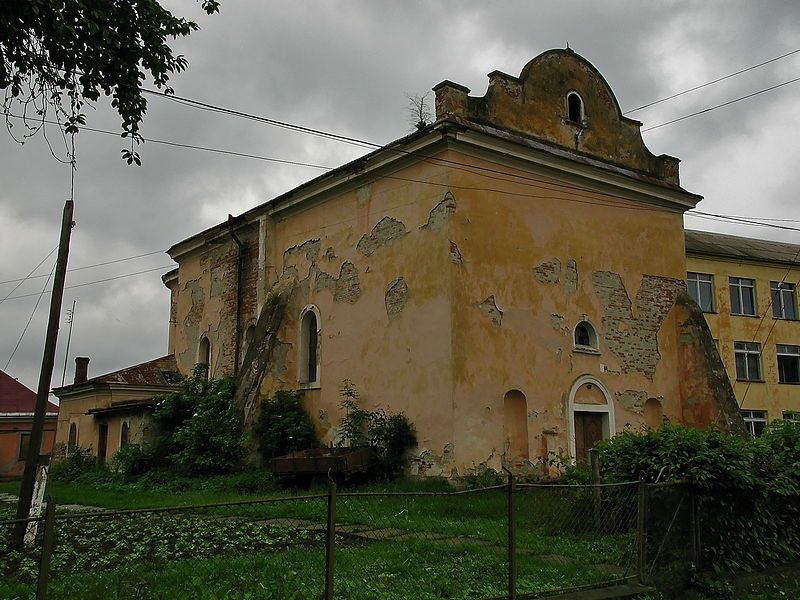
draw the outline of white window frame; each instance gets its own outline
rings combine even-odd
[[[796,381],[784,381],[782,377],[781,361],[781,357],[792,357],[797,361],[798,373],[800,373],[800,346],[783,344],[776,344],[776,351],[778,370],[779,383],[788,384],[796,384],[800,383],[800,378]]]
[[[794,424],[800,424],[800,411],[783,411],[782,418],[787,421]]]
[[[573,347],[574,351],[591,354],[599,354],[599,340],[596,328],[588,319],[584,318],[576,324],[572,331]],[[587,345],[577,343],[577,330],[581,325],[585,325],[589,336],[589,344]]]
[[[744,421],[746,429],[752,438],[754,438],[761,434],[756,434],[755,429],[755,423],[763,423],[765,429],[768,422],[767,415],[767,411],[761,410],[751,410],[749,409],[740,411]]]
[[[565,120],[570,123],[581,125],[585,125],[586,120],[585,107],[585,103],[581,95],[577,91],[572,90],[567,93],[565,97],[566,107],[566,113],[567,115]],[[577,97],[580,103],[580,120],[576,121],[570,119],[570,97],[574,95]]]
[[[687,272],[687,289],[689,293],[699,306],[703,312],[711,313],[715,312],[714,281],[714,276],[711,274],[696,272]],[[707,284],[709,289],[709,295],[711,306],[707,308],[701,304],[702,296],[700,291],[701,285]],[[697,297],[691,293],[694,288]]]
[[[758,312],[756,292],[756,284],[754,279],[742,277],[729,277],[729,288],[731,295],[731,314],[739,316],[757,316]],[[753,313],[741,312],[734,312],[733,298],[735,289],[739,304],[740,310],[744,311],[743,292],[745,289],[749,289],[751,293]]]
[[[784,320],[797,320],[796,284],[780,281],[770,281],[770,289],[773,312],[773,318]],[[786,317],[786,308],[790,301],[791,304],[793,316]],[[786,296],[788,296],[788,303],[786,297]]]
[[[761,361],[761,347],[759,343],[754,342],[734,341],[734,366],[736,373],[736,381],[745,381],[758,382],[763,381],[763,371]],[[756,363],[758,370],[758,378],[750,378],[750,362],[752,356],[755,356]],[[737,358],[740,354],[745,356],[745,377],[741,377],[739,371]],[[743,346],[737,348],[737,344]]]
[[[298,334],[297,377],[300,389],[315,389],[320,387],[321,377],[321,318],[319,310],[315,305],[307,305],[302,309],[298,323]],[[307,313],[313,313],[315,317],[316,325],[317,348],[316,355],[316,371],[314,380],[309,380],[308,367],[308,347],[309,341],[305,331],[304,323]]]

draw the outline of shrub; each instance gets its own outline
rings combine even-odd
[[[158,404],[153,416],[159,432],[153,447],[153,464],[162,467],[175,466],[189,474],[210,474],[231,472],[237,468],[244,451],[244,437],[233,404],[235,385],[233,378],[229,377],[213,380],[206,380],[206,365],[197,365],[192,376],[183,381],[180,390],[158,397]]]
[[[91,470],[97,469],[95,466],[96,460],[92,453],[91,448],[85,448],[77,446],[70,451],[66,452],[64,456],[53,464],[50,469],[49,474],[53,479],[61,481],[72,481]]]
[[[297,393],[292,391],[282,390],[275,393],[273,399],[263,402],[259,416],[254,426],[253,432],[262,458],[266,461],[274,457],[295,451],[319,447],[320,443],[310,417],[304,408]]]
[[[345,379],[342,384],[341,391],[342,400],[340,406],[346,414],[341,423],[339,445],[347,445],[352,447],[369,446],[375,451],[375,458],[371,470],[373,476],[380,478],[393,478],[401,474],[407,464],[409,451],[417,445],[416,433],[413,425],[403,413],[389,414],[381,408],[371,411],[361,408],[358,403],[359,397],[357,390],[350,380]]]
[[[156,465],[153,449],[150,445],[144,444],[131,444],[119,449],[112,457],[110,461],[110,469],[114,472],[119,474],[126,480],[139,476],[151,470]]]
[[[756,440],[740,438],[715,430],[701,431],[683,426],[667,424],[656,430],[645,429],[640,432],[624,432],[599,444],[604,479],[614,481],[637,480],[654,481],[661,475],[661,481],[689,480],[698,492],[698,505],[704,563],[718,570],[748,570],[785,563],[800,557],[800,430],[795,424],[778,422],[772,425]]]

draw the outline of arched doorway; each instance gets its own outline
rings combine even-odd
[[[513,463],[525,462],[529,460],[529,452],[527,418],[527,402],[524,394],[518,390],[510,390],[505,394],[503,406],[504,412],[504,454],[506,461]]]
[[[594,377],[589,375],[584,375],[574,382],[569,395],[569,409],[568,422],[570,455],[578,462],[585,462],[588,458],[588,451],[595,446],[597,442],[610,437],[615,432],[614,411],[613,401],[611,395],[602,383]]]

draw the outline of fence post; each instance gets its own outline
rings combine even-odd
[[[336,492],[336,483],[331,479],[328,486],[327,518],[326,539],[326,560],[324,600],[333,600],[334,596],[334,574],[335,552]]]
[[[589,457],[592,475],[592,483],[595,487],[592,488],[595,529],[599,533],[602,523],[602,513],[601,488],[599,487],[601,482],[600,471],[600,462],[599,453],[596,448],[589,449]]]
[[[516,524],[514,504],[515,487],[514,476],[507,468],[508,475],[507,497],[508,521],[508,596],[509,600],[516,600],[516,580],[517,576],[516,567]]]
[[[690,488],[689,492],[690,506],[689,524],[691,537],[691,545],[690,552],[693,566],[696,572],[700,571],[699,527],[697,509],[697,498],[694,485],[690,484]]]
[[[36,600],[45,600],[47,596],[47,590],[49,579],[50,564],[55,542],[55,504],[51,496],[48,500],[45,512],[44,522],[42,548],[40,559],[37,585]]]
[[[647,522],[646,518],[647,506],[647,484],[640,478],[638,486],[638,503],[637,526],[637,568],[640,582],[645,583],[647,578],[646,574],[647,550]]]

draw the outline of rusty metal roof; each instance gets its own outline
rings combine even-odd
[[[177,385],[181,380],[174,355],[168,355],[156,359],[106,374],[90,378],[85,382],[74,384],[55,389],[56,392],[69,391],[79,387],[96,384],[111,384],[141,386],[153,386],[164,387]]]
[[[800,266],[800,245],[717,233],[693,230],[685,230],[686,253],[690,254],[729,258],[744,260]]]

